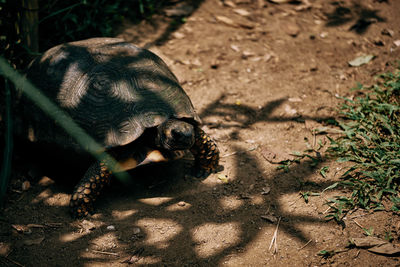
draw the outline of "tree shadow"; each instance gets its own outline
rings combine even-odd
[[[175,265],[177,260],[191,266],[209,266],[221,264],[226,256],[244,249],[255,241],[265,223],[260,217],[268,206],[274,215],[282,218],[280,230],[304,243],[310,238],[298,227],[299,222],[322,224],[323,220],[313,216],[291,214],[284,210],[279,200],[282,194],[296,193],[301,189],[297,179],[306,179],[315,172],[303,162],[292,168],[292,172],[301,173],[296,176],[277,171],[270,176],[265,175],[254,154],[232,144],[231,149],[238,152],[234,157],[236,163],[233,176],[240,180],[247,180],[249,175],[248,170],[241,167],[242,161],[251,167],[251,173],[260,178],[255,187],[250,192],[237,180],[225,184],[207,185],[196,179],[188,178],[189,170],[188,161],[178,161],[163,166],[139,168],[132,173],[136,178],[133,185],[115,185],[97,203],[99,213],[90,219],[100,223],[96,228],[80,233],[79,222],[70,218],[66,209],[52,200],[53,196],[65,192],[65,187],[57,185],[50,185],[50,192],[43,194],[41,186],[20,202],[41,214],[30,213],[30,217],[24,215],[24,210],[17,210],[19,204],[5,212],[12,224],[37,224],[44,225],[49,222],[63,222],[60,228],[43,230],[39,234],[46,237],[41,246],[41,251],[23,245],[25,236],[7,236],[5,241],[13,244],[14,255],[18,255],[18,262],[28,265],[50,265],[53,259],[59,263],[64,261],[65,265],[83,266],[94,262],[106,264],[113,261],[109,255],[91,253],[98,239],[113,236],[112,242],[121,244],[113,250],[125,255],[126,250],[130,255],[139,249],[142,251],[140,257],[154,259],[153,263],[137,264],[146,266]],[[131,114],[162,113],[166,116],[177,113],[178,108],[152,88],[155,84],[170,87],[179,86],[174,75],[168,71],[161,71],[163,64],[154,58],[158,65],[148,65],[147,58],[153,56],[143,51],[130,55],[116,48],[124,48],[125,44],[102,44],[107,47],[116,47],[115,54],[100,58],[93,56],[93,52],[79,46],[70,45],[65,47],[59,57],[46,59],[42,66],[57,64],[57,73],[50,73],[50,79],[45,81],[38,75],[44,69],[39,69],[29,76],[38,87],[50,86],[54,88],[62,88],[61,82],[70,81],[71,71],[82,73],[80,77],[95,72],[102,77],[103,84],[99,87],[98,80],[88,80],[87,89],[76,99],[65,98],[60,91],[47,92],[47,96],[54,100],[67,112],[87,131],[96,133],[96,124],[109,125],[109,131],[116,132],[125,121],[137,120]],[[235,126],[223,123],[209,126],[231,129],[230,135],[240,138],[240,130],[252,127],[255,123],[282,122],[295,120],[299,117],[277,117],[270,115],[287,100],[283,98],[268,102],[259,109],[246,105],[224,104],[225,95],[221,95],[218,99],[209,104],[200,114],[201,118],[231,116],[236,122]],[[227,235],[234,234],[235,238],[232,242],[222,242],[207,254],[199,254],[199,248],[207,241],[197,236],[196,231],[205,231],[209,225],[222,229],[215,235],[224,233],[225,226],[233,227]],[[75,114],[87,114],[88,104],[92,101],[93,96],[100,93],[106,93],[105,101],[107,114],[114,111],[113,107],[124,106],[126,111],[112,117],[105,115],[109,120],[93,120],[96,116],[79,116]],[[134,84],[141,88],[123,96],[114,96],[111,91],[98,92],[98,88],[105,85],[111,89],[115,85]],[[266,182],[271,184],[272,189],[270,194],[261,197],[263,201],[253,204],[251,198],[244,198],[242,193],[259,194],[260,187]],[[49,140],[54,140],[50,133],[60,136],[62,130],[54,130],[55,124],[49,122],[38,125],[39,133]],[[224,197],[238,200],[241,204],[233,209],[228,209],[221,204]],[[92,136],[104,146],[110,146],[108,135],[101,132]],[[42,116],[34,120],[48,122],[48,116],[37,109],[34,113],[30,108],[25,115]],[[178,228],[175,232],[152,231],[149,227],[157,229],[159,223],[160,229]],[[112,66],[110,72],[97,69],[98,64]],[[134,73],[130,68],[137,65],[146,66]],[[163,199],[158,203],[149,203],[142,199]],[[137,99],[132,107],[127,103],[131,96]],[[113,225],[118,230],[114,233],[107,230],[108,225]],[[165,241],[148,241],[154,238],[154,233]],[[305,119],[322,120],[327,118],[309,117]],[[177,204],[184,200],[186,207],[182,208]],[[140,234],[135,234],[133,228],[140,228]],[[328,185],[325,181],[317,186],[324,187]],[[117,217],[116,212],[126,216]],[[214,235],[210,233],[211,244]],[[240,113],[245,116],[233,116]],[[76,60],[65,60],[72,57]]]
[[[327,16],[328,20],[325,25],[328,27],[334,27],[343,25],[348,23],[353,22],[353,23],[348,30],[353,31],[359,34],[364,34],[372,23],[380,22],[384,22],[387,20],[378,14],[379,10],[375,9],[371,9],[363,5],[357,1],[351,1],[351,3],[344,2],[344,3],[337,1],[332,1],[331,5],[335,6],[335,9],[330,13],[324,14]]]

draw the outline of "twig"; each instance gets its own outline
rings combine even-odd
[[[243,153],[255,150],[258,148],[258,145],[256,146],[243,151],[235,151],[231,153],[226,154],[220,157],[222,158],[231,156],[241,153]]]
[[[115,256],[119,256],[119,254],[110,252],[106,252],[94,250],[92,250],[92,252],[100,254],[108,255]]]
[[[357,221],[353,219],[353,222],[362,229],[364,229],[364,227],[357,222]]]
[[[301,250],[304,249],[310,242],[311,244],[312,239],[310,239],[307,243],[297,250]]]
[[[7,257],[3,256],[0,256],[3,258],[8,261],[9,261],[14,264],[21,267],[23,267],[25,266]]]
[[[328,207],[322,214],[326,214],[331,208],[332,207]]]
[[[276,254],[278,249],[277,242],[277,236],[279,225],[281,218],[282,217],[279,217],[277,225],[272,239],[269,247],[269,250],[271,250],[272,246],[274,246],[273,253],[274,254]]]

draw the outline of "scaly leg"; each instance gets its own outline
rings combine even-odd
[[[93,205],[96,199],[100,194],[102,190],[105,186],[110,184],[110,179],[111,173],[103,162],[97,162],[91,165],[83,177],[76,186],[71,197],[70,204],[70,211],[73,217],[81,218],[87,215],[95,210]]]
[[[219,160],[219,150],[215,142],[202,130],[198,127],[196,127],[195,132],[195,142],[193,146],[190,150],[195,158],[195,173],[194,173],[196,177],[206,177],[211,173],[217,171]]]

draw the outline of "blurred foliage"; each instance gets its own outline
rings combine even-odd
[[[39,43],[40,51],[44,51],[53,46],[61,43],[93,37],[108,36],[113,36],[115,31],[125,18],[135,23],[148,18],[159,10],[162,6],[175,1],[167,0],[131,0],[133,1],[119,0],[110,1],[104,0],[71,0],[67,1],[55,0],[39,0]],[[21,1],[13,0],[0,0],[0,56],[4,57],[12,64],[14,68],[24,68],[27,64],[32,56],[27,48],[23,46],[21,41],[20,22],[23,10]]]

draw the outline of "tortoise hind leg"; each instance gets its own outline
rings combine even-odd
[[[84,176],[75,187],[71,197],[70,204],[70,211],[73,217],[80,218],[86,216],[94,211],[94,207],[93,205],[96,199],[106,185],[109,185],[111,173],[103,162],[96,162],[90,166]]]
[[[219,150],[215,142],[202,130],[198,126],[195,129],[195,142],[190,150],[195,158],[195,171],[194,175],[197,177],[207,177],[210,173],[218,171],[219,155]]]

